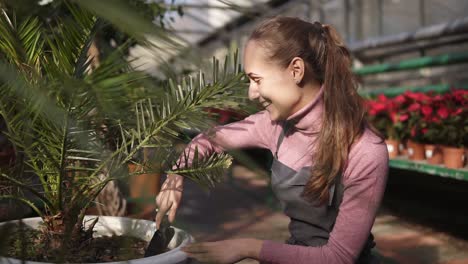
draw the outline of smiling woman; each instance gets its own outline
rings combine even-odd
[[[254,40],[250,40],[245,47],[244,60],[244,68],[250,80],[249,91],[249,100],[258,100],[259,104],[269,112],[272,120],[279,120],[284,119],[293,114],[303,107],[314,98],[320,87],[320,83],[313,80],[301,84],[301,80],[305,78],[305,61],[300,57],[296,57],[292,59],[288,69],[285,69],[281,66],[275,63],[271,63],[266,49],[262,48],[262,42]]]
[[[284,213],[291,218],[289,226],[290,238],[283,243],[253,239],[243,239],[193,244],[183,248],[189,256],[202,261],[221,263],[232,263],[245,258],[253,258],[265,263],[377,263],[378,259],[371,252],[375,244],[370,233],[385,187],[388,170],[388,152],[380,135],[368,125],[362,99],[357,93],[357,84],[350,68],[350,56],[334,29],[318,22],[309,23],[296,18],[276,17],[262,23],[255,29],[245,47],[244,68],[250,80],[249,98],[259,103],[265,110],[234,123],[216,128],[210,133],[201,134],[192,141],[187,150],[197,149],[202,153],[220,152],[234,148],[258,147],[268,149],[274,154],[271,179],[272,188],[284,207]],[[160,217],[167,211],[174,216],[183,193],[163,188],[157,199]],[[170,175],[167,180],[182,186],[183,180],[179,175]]]

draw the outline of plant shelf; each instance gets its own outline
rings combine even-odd
[[[353,69],[354,73],[357,75],[367,75],[399,71],[407,70],[418,69],[426,67],[432,67],[464,63],[468,62],[468,52],[457,53],[445,54],[437,56],[428,56],[417,58],[405,60],[399,62],[391,63],[376,64]]]
[[[417,171],[428,174],[451,178],[455,179],[460,180],[468,181],[468,168],[456,169],[447,168],[441,165],[435,165],[429,164],[425,161],[414,161],[406,159],[404,156],[400,156],[389,161],[389,167],[394,168]]]
[[[441,94],[449,92],[452,88],[459,89],[463,89],[468,90],[468,83],[462,84],[445,84],[431,85],[416,87],[409,86],[397,87],[390,87],[368,90],[360,90],[359,93],[361,96],[368,97],[374,97],[380,94],[382,94],[388,97],[395,97],[398,95],[402,94],[407,91],[416,92],[421,92],[426,93],[431,91],[436,93]]]

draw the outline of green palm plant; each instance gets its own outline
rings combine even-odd
[[[35,18],[18,21],[4,10],[0,16],[0,113],[7,125],[6,135],[13,144],[17,155],[15,167],[0,172],[0,178],[34,196],[39,202],[17,195],[1,195],[0,199],[14,199],[30,206],[45,222],[42,239],[44,249],[51,251],[76,249],[76,244],[91,238],[93,224],[88,230],[84,229],[83,221],[85,210],[110,180],[124,180],[127,175],[126,165],[130,162],[139,162],[133,158],[144,148],[155,148],[155,159],[149,164],[140,164],[147,170],[181,174],[208,188],[221,180],[224,169],[230,165],[230,156],[223,154],[184,153],[182,160],[178,158],[182,153],[174,148],[184,129],[205,129],[209,127],[209,114],[204,110],[209,107],[221,108],[225,107],[238,108],[242,106],[243,98],[239,92],[246,82],[236,59],[227,58],[223,67],[214,59],[211,81],[206,83],[203,72],[194,77],[181,78],[180,84],[172,81],[154,83],[145,73],[132,68],[123,56],[121,47],[102,60],[98,66],[90,67],[93,60],[87,53],[95,35],[106,22],[88,10],[69,2],[64,1],[71,15],[68,19],[57,20],[54,27],[48,27]],[[39,189],[34,185],[35,181],[24,175],[33,175],[39,183]]]

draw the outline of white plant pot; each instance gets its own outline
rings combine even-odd
[[[142,239],[149,242],[151,239],[156,229],[155,223],[152,221],[135,219],[122,217],[104,216],[99,216],[99,220],[94,228],[95,233],[94,236],[126,235]],[[176,264],[189,263],[187,256],[180,248],[193,241],[193,237],[186,232],[174,227],[175,233],[168,246],[171,250],[165,253],[150,257],[116,262],[102,262],[108,264],[118,263],[121,264],[125,263],[138,264]],[[0,264],[44,264],[48,262],[40,262],[28,261],[22,262],[21,260],[12,258],[0,257]],[[37,229],[42,220],[40,217],[21,219],[25,225],[35,229]],[[85,226],[91,223],[90,219],[93,219],[98,216],[85,216]],[[19,221],[1,222],[0,226],[9,223],[16,223]]]

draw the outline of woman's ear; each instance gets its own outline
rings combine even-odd
[[[295,84],[300,84],[302,81],[304,77],[305,69],[305,64],[303,59],[299,57],[294,57],[291,61],[289,67],[292,73],[294,80],[297,83]]]

